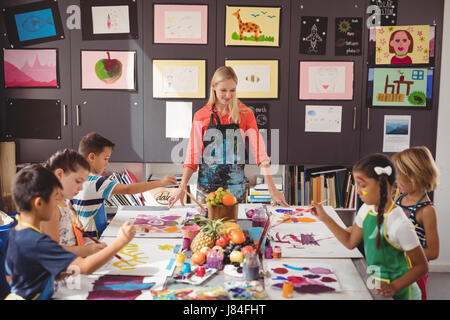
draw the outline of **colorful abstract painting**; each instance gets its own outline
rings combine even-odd
[[[5,88],[20,87],[50,87],[57,88],[59,87],[57,69],[57,49],[3,49],[4,59],[4,70]]]
[[[375,64],[426,64],[429,62],[430,50],[429,45],[430,29],[430,25],[412,25],[408,26],[398,26],[376,27]]]
[[[136,75],[135,71],[136,65],[136,51],[95,51],[81,50],[81,89],[101,89],[132,90],[136,90]]]
[[[280,209],[274,209],[273,215],[272,222],[273,226],[280,224],[288,224],[307,223],[311,223],[318,222],[317,218],[312,215],[309,209],[298,209],[300,208],[292,209],[284,209],[278,208]]]
[[[315,55],[325,55],[326,53],[327,32],[328,18],[326,17],[321,17],[305,16],[301,18],[300,35],[300,53],[304,54]]]
[[[208,5],[172,5],[154,4],[154,42],[157,43],[203,44],[207,43],[208,9]]]
[[[331,266],[325,264],[305,265],[295,263],[295,264],[272,261],[268,263],[268,270],[270,273],[270,278],[269,283],[272,288],[277,288],[282,289],[284,281],[292,281],[294,288],[294,292],[301,294],[320,294],[332,292],[337,292],[341,290],[338,280],[331,267]]]
[[[226,46],[279,46],[280,20],[281,8],[277,7],[257,7],[245,6],[241,7],[231,6],[226,6],[226,20],[225,43]]]
[[[224,283],[224,287],[227,292],[230,299],[233,300],[263,300],[268,299],[268,296],[264,289],[264,285],[259,281],[228,281]]]
[[[93,289],[89,293],[86,300],[136,300],[145,291],[149,291],[155,284],[155,282],[144,283],[145,277],[139,276],[103,275],[93,283]]]
[[[433,79],[433,70],[425,68],[370,68],[369,73],[368,86],[369,94],[372,93],[369,97],[373,106],[393,106],[416,107],[427,107],[431,106]]]
[[[202,287],[200,288],[189,288],[168,290],[156,291],[152,291],[153,300],[229,300],[227,293],[222,287]]]
[[[175,255],[181,248],[181,241],[178,239],[154,239],[150,240],[141,238],[136,238],[118,252],[119,260],[116,256],[93,274],[135,275],[138,276],[150,276],[158,278],[164,277],[172,273],[175,266]],[[102,237],[100,240],[108,244],[113,242],[115,238],[111,237]]]
[[[319,61],[300,61],[300,72],[299,95],[299,100],[353,100],[354,61],[335,61],[331,62]]]

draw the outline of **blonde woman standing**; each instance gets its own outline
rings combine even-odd
[[[270,159],[267,154],[263,140],[259,133],[255,117],[251,109],[240,102],[236,97],[237,77],[233,69],[227,66],[222,66],[216,70],[211,81],[209,102],[195,113],[186,158],[183,167],[183,174],[181,186],[169,200],[169,207],[172,207],[179,199],[183,206],[184,189],[187,185],[192,174],[198,169],[198,188],[201,194],[206,195],[220,187],[230,190],[240,203],[245,202],[245,191],[246,185],[244,173],[245,157],[245,136],[248,136],[250,149],[252,154],[265,177],[273,203],[288,206],[283,193],[276,189],[270,171]]]

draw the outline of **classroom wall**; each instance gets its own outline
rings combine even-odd
[[[450,227],[450,150],[449,146],[450,128],[448,124],[450,117],[450,110],[449,106],[450,98],[450,91],[448,90],[450,81],[450,35],[447,31],[443,33],[441,72],[439,106],[437,136],[436,160],[440,173],[440,184],[435,193],[435,203],[437,214],[438,224],[438,228],[440,239],[440,255],[438,259],[430,263],[430,271],[450,272],[450,234],[448,231]],[[445,1],[444,6],[444,23],[443,30],[450,30],[450,1]]]

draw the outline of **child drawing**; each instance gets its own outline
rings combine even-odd
[[[389,53],[393,53],[395,55],[391,59],[391,64],[412,64],[412,59],[407,55],[413,52],[414,44],[413,38],[409,32],[405,30],[398,30],[393,32],[390,38],[389,43]]]

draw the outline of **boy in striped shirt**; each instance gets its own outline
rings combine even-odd
[[[91,132],[82,138],[80,142],[78,152],[86,158],[90,165],[90,173],[88,178],[85,182],[82,189],[71,201],[73,207],[78,215],[84,231],[94,237],[99,238],[107,226],[107,221],[104,200],[109,198],[114,194],[132,194],[141,193],[155,188],[177,183],[176,179],[174,175],[166,175],[163,179],[155,181],[130,184],[121,184],[114,181],[101,175],[109,164],[109,159],[115,146],[114,143],[95,132]]]

